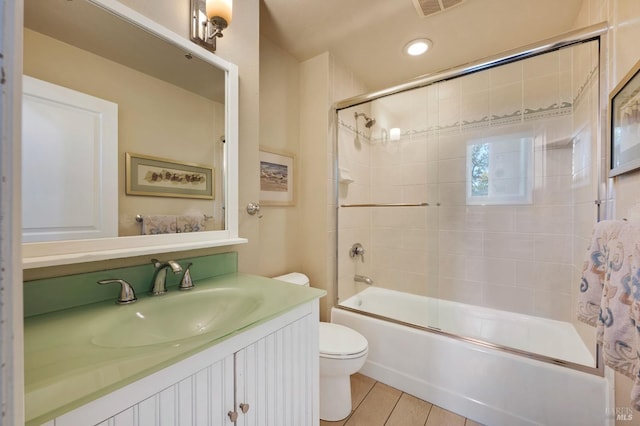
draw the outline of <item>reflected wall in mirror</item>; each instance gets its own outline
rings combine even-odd
[[[117,174],[113,174],[117,182],[117,236],[97,239],[89,233],[90,240],[24,244],[24,267],[44,266],[191,248],[215,246],[246,242],[237,236],[237,67],[210,53],[114,0],[24,0],[24,75],[117,105]],[[214,199],[176,198],[125,194],[125,153],[165,158],[180,164],[200,164],[212,169]],[[204,217],[204,231],[170,237],[164,235],[142,236],[142,224],[135,219],[139,215]],[[48,177],[36,176],[30,189],[23,197],[38,196],[45,188],[38,188],[37,182]],[[59,184],[80,199],[89,195],[88,184],[82,189]],[[109,210],[107,201],[88,208],[97,217]],[[22,163],[26,173],[37,174],[38,170],[29,155]],[[99,170],[105,163],[96,162],[92,178],[101,184],[106,184]],[[60,253],[66,258],[40,262],[32,259],[56,257]],[[23,127],[33,126],[32,122],[24,122]],[[96,252],[96,256],[84,256],[88,252]],[[109,249],[113,254],[100,253]],[[65,198],[52,196],[53,200]],[[83,160],[73,159],[76,164]]]
[[[224,195],[222,188],[224,118],[225,72],[189,54],[183,50],[112,14],[83,0],[25,0],[24,74],[118,104],[118,236],[141,235],[141,225],[135,221],[136,215],[180,215],[189,214],[207,216],[206,230],[224,229]],[[126,195],[124,189],[125,170],[124,161],[126,151],[171,159],[183,163],[201,163],[213,167],[218,188],[214,188],[215,201],[175,199]],[[37,179],[46,180],[45,175]]]

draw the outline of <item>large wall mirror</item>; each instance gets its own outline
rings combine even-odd
[[[236,66],[203,49],[114,0],[25,0],[23,107],[23,267],[30,268],[246,242],[237,236],[237,147],[238,75]]]

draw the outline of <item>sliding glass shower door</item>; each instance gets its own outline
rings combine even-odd
[[[338,188],[338,303],[351,306],[355,296],[372,287],[430,298],[425,300],[433,309],[419,309],[399,321],[422,321],[430,327],[442,329],[444,311],[437,306],[442,301],[521,315],[510,326],[501,325],[496,337],[488,330],[504,320],[488,320],[489,310],[478,313],[486,319],[485,330],[471,329],[466,337],[491,340],[498,345],[512,345],[500,337],[507,328],[514,334],[532,333],[521,330],[517,322],[554,321],[572,325],[575,294],[591,229],[597,218],[598,178],[599,56],[598,41],[590,41],[339,109],[337,113]],[[592,364],[593,349],[577,338],[578,363]],[[353,244],[361,244],[364,255],[353,254]]]

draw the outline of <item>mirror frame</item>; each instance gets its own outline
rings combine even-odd
[[[224,192],[226,196],[225,211],[226,230],[173,234],[129,236],[121,237],[22,244],[22,264],[25,269],[97,261],[151,254],[248,243],[248,239],[238,237],[238,69],[236,65],[221,58],[141,14],[115,0],[85,0],[90,3],[107,11],[141,28],[199,58],[223,70],[226,74],[225,95],[225,144],[226,148]]]

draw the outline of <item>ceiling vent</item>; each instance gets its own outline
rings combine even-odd
[[[423,17],[429,16],[446,10],[453,7],[463,3],[467,0],[413,0],[413,2],[418,14]]]

